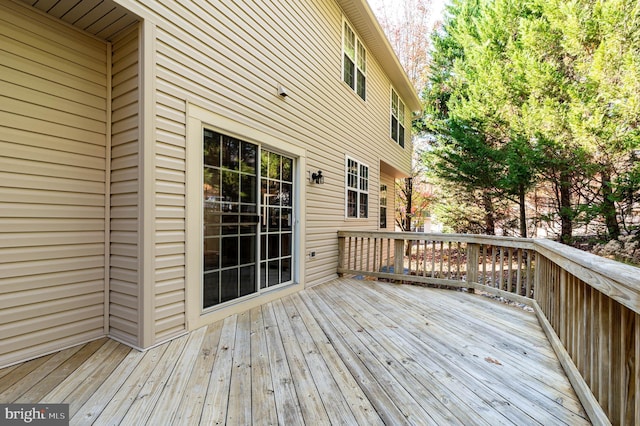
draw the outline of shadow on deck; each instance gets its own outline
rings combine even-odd
[[[405,424],[589,424],[587,417],[534,314],[478,295],[414,286],[344,278],[335,280],[215,323],[142,353],[106,338],[0,370],[0,402],[38,403],[70,403],[71,424],[183,425],[192,424]]]

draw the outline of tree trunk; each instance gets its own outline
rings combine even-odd
[[[611,176],[609,170],[601,171],[601,182],[602,204],[601,211],[605,221],[610,239],[615,240],[620,236],[620,226],[617,219],[617,213],[612,188]]]
[[[485,214],[485,233],[488,235],[495,235],[495,214],[491,196],[488,192],[484,192],[482,197]]]
[[[520,224],[520,236],[523,238],[527,238],[527,229],[526,216],[525,191],[525,187],[521,184],[518,189],[519,191],[519,200],[520,220],[519,218]]]
[[[413,187],[413,183],[412,178],[405,178],[406,203],[405,220],[405,227],[404,232],[411,232],[412,210],[412,203]],[[409,243],[406,248],[405,255],[410,257],[411,253],[411,244]]]
[[[571,178],[569,174],[565,172],[561,172],[560,177],[560,209],[559,213],[561,220],[561,231],[560,240],[562,243],[569,244],[572,239],[573,211],[571,201]]]
[[[404,220],[403,231],[407,232],[411,231],[412,200],[413,190],[413,185],[412,178],[404,178],[405,188],[405,215]]]

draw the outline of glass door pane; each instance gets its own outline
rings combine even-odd
[[[257,171],[258,146],[238,139],[205,129],[203,135],[203,269],[203,309],[253,293],[257,291],[256,277],[258,225]]]
[[[260,229],[261,237],[260,242],[260,288],[264,289],[278,285],[292,282],[293,256],[293,170],[294,163],[293,159],[267,150],[261,150],[261,170],[260,175],[261,187],[262,215]]]

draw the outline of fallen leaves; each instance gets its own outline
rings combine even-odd
[[[502,365],[502,363],[495,359],[490,357],[486,357],[485,360],[486,362],[491,363],[498,365]]]

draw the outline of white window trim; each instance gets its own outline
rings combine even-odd
[[[389,134],[390,138],[401,147],[404,148],[406,145],[406,106],[402,99],[397,92],[393,87],[391,87],[390,98]],[[404,137],[401,144],[399,134],[398,136],[398,140],[394,140],[391,126],[392,118],[395,117],[399,125],[401,125],[404,131]],[[398,114],[394,114],[394,93],[398,101]]]
[[[304,207],[306,203],[306,192],[302,189],[306,178],[303,173],[306,168],[306,150],[245,124],[187,102],[186,168],[185,257],[185,289],[187,329],[190,331],[220,320],[232,314],[244,311],[303,289],[305,284],[305,263],[301,253],[305,253],[306,215]],[[202,273],[202,211],[201,207],[202,191],[202,131],[204,127],[254,143],[261,144],[268,148],[293,157],[298,165],[295,172],[294,186],[297,216],[293,219],[298,232],[294,234],[294,258],[293,283],[283,287],[277,286],[267,291],[253,295],[244,299],[221,305],[220,308],[203,311],[201,303]]]
[[[369,54],[366,47],[349,21],[343,16],[341,34],[342,34],[341,41],[341,69],[340,76],[342,83],[348,87],[350,91],[354,92],[358,97],[361,100],[366,102],[367,97],[367,63]],[[351,31],[354,35],[354,78],[355,80],[353,89],[344,79],[345,51],[344,45],[345,35],[345,25],[348,26]],[[365,78],[364,98],[362,98],[358,92],[358,83],[357,74],[359,69],[361,71]],[[361,45],[365,53],[364,70],[362,70],[358,64],[358,47]]]
[[[381,217],[378,219],[379,225],[379,229],[385,229],[385,230],[389,228],[387,221],[388,215],[388,186],[384,183],[380,183],[379,188],[380,186],[379,195],[379,213]],[[385,227],[381,227],[380,224],[382,217],[382,211],[383,207],[385,210]]]
[[[345,198],[345,219],[350,220],[366,220],[370,218],[370,214],[369,213],[371,202],[369,189],[371,184],[371,168],[366,164],[354,158],[347,155],[345,158],[344,166],[345,176],[345,190],[344,194]],[[349,179],[348,166],[349,160],[350,160],[356,163],[358,167],[357,180],[357,188],[353,188],[349,186]],[[349,216],[348,211],[349,207],[348,202],[348,195],[349,191],[355,191],[357,195],[356,200],[356,217]],[[366,167],[368,172],[367,181],[367,190],[360,190],[360,167],[362,166]],[[360,194],[367,194],[367,217],[360,217]]]

